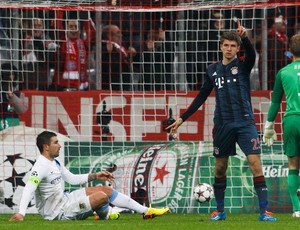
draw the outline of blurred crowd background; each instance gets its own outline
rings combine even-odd
[[[276,72],[292,60],[288,47],[289,38],[294,34],[299,32],[299,5],[271,6],[262,8],[256,7],[196,9],[175,10],[171,9],[137,11],[131,10],[117,12],[117,11],[74,10],[16,9],[0,8],[0,62],[12,64],[20,90],[39,90],[62,91],[93,90],[146,91],[182,90],[189,91],[197,90],[201,87],[207,66],[220,59],[219,46],[219,36],[226,30],[235,30],[237,18],[247,28],[250,39],[254,45],[257,53],[257,62],[252,72],[251,81],[252,90],[272,90]]]

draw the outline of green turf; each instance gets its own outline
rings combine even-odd
[[[0,229],[3,230],[80,230],[91,230],[95,229],[100,230],[104,230],[108,229],[113,230],[166,230],[170,229],[179,230],[185,229],[190,230],[198,229],[205,230],[210,230],[214,229],[223,230],[270,230],[299,229],[300,218],[292,218],[291,214],[277,214],[273,216],[278,218],[278,222],[261,222],[257,221],[257,214],[228,214],[226,221],[210,222],[208,214],[168,214],[162,217],[158,217],[152,220],[143,220],[139,214],[122,214],[119,220],[101,221],[97,221],[90,219],[79,221],[46,221],[37,215],[26,215],[24,222],[9,222],[10,215],[4,215],[0,214]]]

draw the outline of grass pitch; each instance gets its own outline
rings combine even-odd
[[[45,221],[38,215],[28,214],[23,222],[10,222],[8,221],[11,215],[1,214],[0,217],[0,229],[5,230],[82,230],[86,229],[91,230],[107,230],[105,229],[114,230],[167,230],[171,229],[178,230],[182,230],[207,229],[211,230],[215,229],[222,230],[272,230],[299,229],[300,218],[293,218],[291,214],[275,214],[273,215],[279,219],[275,222],[260,222],[257,220],[258,216],[257,214],[228,214],[226,221],[217,221],[215,222],[209,221],[209,214],[168,214],[164,216],[155,218],[151,220],[143,220],[139,214],[121,214],[121,216],[118,220],[98,221],[91,218],[79,221]]]

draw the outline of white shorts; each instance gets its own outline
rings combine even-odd
[[[68,200],[62,208],[61,212],[58,215],[55,219],[56,220],[82,220],[87,218],[88,217],[93,215],[93,211],[90,204],[89,197],[87,196],[84,188],[73,191],[73,192],[69,193],[66,193],[65,196],[66,196]]]

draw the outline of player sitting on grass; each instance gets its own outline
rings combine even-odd
[[[40,215],[45,219],[50,220],[81,220],[93,215],[95,211],[101,219],[116,219],[120,216],[117,214],[108,215],[109,204],[120,207],[130,209],[142,215],[144,219],[150,219],[167,213],[170,208],[149,208],[141,205],[126,195],[119,192],[108,186],[101,186],[81,188],[72,192],[64,192],[63,183],[67,182],[74,185],[84,184],[97,179],[111,182],[115,178],[110,172],[104,171],[95,173],[74,175],[57,160],[61,146],[55,133],[48,131],[44,131],[37,136],[36,144],[41,153],[31,170],[30,175],[23,192],[19,208],[19,212],[11,217],[10,221],[22,221],[26,213],[26,210],[35,192],[35,198],[36,206]]]

